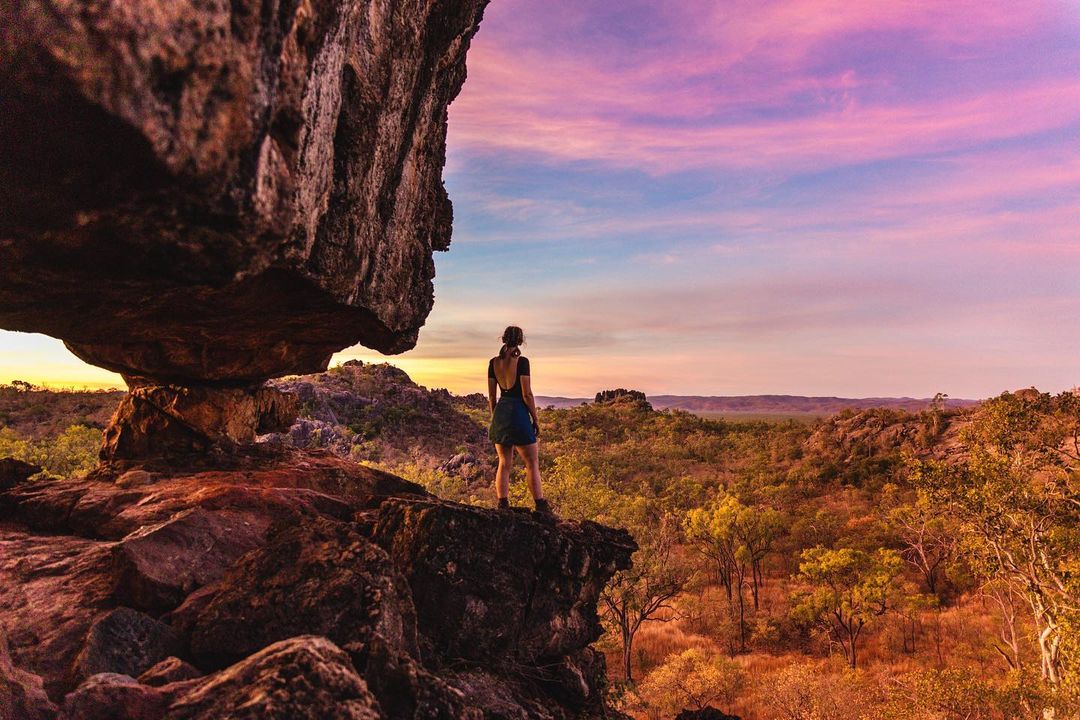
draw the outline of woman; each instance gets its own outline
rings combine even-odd
[[[500,354],[489,361],[488,374],[489,406],[492,414],[488,437],[495,445],[499,460],[496,481],[496,490],[499,508],[509,508],[509,483],[515,447],[525,463],[528,483],[538,513],[550,515],[551,510],[541,491],[537,438],[539,431],[538,417],[531,385],[529,360],[521,355],[520,347],[524,341],[523,331],[518,327],[509,325],[503,333]],[[501,391],[496,403],[496,387]]]

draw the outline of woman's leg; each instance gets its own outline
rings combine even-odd
[[[529,489],[535,501],[544,499],[541,486],[541,481],[538,457],[538,443],[533,443],[529,445],[517,446],[517,452],[522,458],[525,464],[526,471]]]
[[[510,477],[512,468],[513,456],[513,446],[496,444],[495,446],[499,461],[496,477],[496,489],[497,499],[508,498],[509,492]]]

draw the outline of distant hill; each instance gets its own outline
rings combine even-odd
[[[827,416],[849,409],[861,410],[873,408],[884,408],[916,412],[926,409],[932,403],[930,398],[890,397],[854,398],[793,396],[789,395],[705,396],[652,395],[647,398],[655,409],[678,409],[696,413],[723,414],[801,414]],[[536,396],[538,407],[567,408],[590,402],[592,398],[574,398],[554,396]],[[976,405],[980,401],[948,398],[945,405],[950,408],[960,408]]]

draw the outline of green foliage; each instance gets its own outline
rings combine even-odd
[[[623,679],[628,682],[633,679],[631,663],[634,638],[645,622],[671,619],[671,615],[661,618],[661,612],[674,610],[670,601],[682,591],[689,577],[688,572],[672,553],[673,540],[672,523],[669,518],[662,518],[652,532],[639,534],[639,550],[633,555],[631,568],[616,573],[601,593],[602,607],[607,624],[615,630],[621,640]]]
[[[102,438],[100,430],[80,425],[71,425],[57,437],[36,441],[23,438],[9,428],[0,429],[0,457],[14,457],[41,467],[45,475],[60,477],[67,477],[88,472],[97,465]]]
[[[903,700],[902,706],[910,716],[939,718],[943,720],[996,720],[1000,718],[1017,718],[1023,716],[1017,697],[982,677],[968,671],[951,668],[942,670],[931,669],[908,673],[900,679],[894,694]]]
[[[716,653],[708,653],[696,648],[691,648],[680,653],[671,655],[641,683],[639,690],[648,707],[658,712],[660,717],[671,718],[684,709],[700,710],[708,706],[729,709],[747,683],[746,673],[737,663]]]
[[[1080,692],[1080,662],[1074,633],[1080,625],[1080,583],[1077,579],[1080,553],[1080,442],[1080,399],[1070,393],[1055,397],[1034,393],[1006,394],[987,402],[962,437],[968,456],[963,465],[929,461],[912,463],[913,478],[923,498],[956,518],[963,550],[973,569],[988,582],[1002,581],[1027,602],[1034,621],[1043,679],[1063,694],[1063,703]]]
[[[883,548],[872,554],[851,548],[831,549],[819,547],[804,550],[799,568],[800,575],[811,585],[811,589],[798,594],[794,599],[792,614],[794,619],[805,624],[822,624],[843,647],[850,666],[857,667],[857,641],[865,626],[884,614],[896,588],[896,582],[903,566],[899,553]]]

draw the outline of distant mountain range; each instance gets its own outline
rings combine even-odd
[[[916,412],[926,409],[932,403],[930,398],[890,397],[856,398],[795,396],[787,395],[706,396],[656,395],[647,397],[655,409],[679,409],[695,413],[724,414],[785,414],[832,415],[846,409],[888,408]],[[555,396],[536,396],[536,402],[539,407],[553,406],[557,408],[571,407],[592,401],[592,398],[574,398]],[[947,398],[946,403],[949,408],[964,407],[979,404],[977,400]]]

